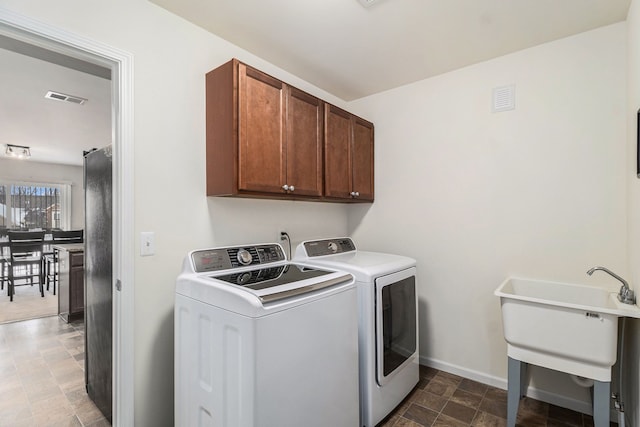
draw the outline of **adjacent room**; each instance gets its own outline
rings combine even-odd
[[[3,122],[0,139],[12,143],[3,145],[0,155],[0,287],[0,338],[4,344],[2,351],[2,379],[4,399],[0,409],[2,424],[44,425],[63,417],[74,418],[85,425],[99,425],[107,420],[86,393],[85,311],[85,221],[95,225],[97,217],[85,214],[86,193],[92,170],[83,153],[110,143],[111,130],[111,87],[109,70],[12,38],[0,37],[0,56],[2,64],[3,97],[0,106]]]

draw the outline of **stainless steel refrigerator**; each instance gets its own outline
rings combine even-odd
[[[107,147],[86,153],[84,159],[85,206],[85,336],[85,381],[88,394],[107,419],[111,422],[112,414],[112,270],[112,146]]]

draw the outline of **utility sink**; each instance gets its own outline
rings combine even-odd
[[[508,344],[508,356],[516,360],[600,381],[611,382],[611,368],[616,361],[618,317],[640,318],[640,310],[639,306],[621,303],[617,298],[617,293],[603,287],[510,277],[499,286],[494,293],[500,298],[505,339]]]

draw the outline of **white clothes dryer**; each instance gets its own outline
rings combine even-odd
[[[360,394],[360,426],[373,427],[386,417],[409,393],[419,381],[418,320],[416,261],[411,258],[395,255],[357,250],[351,238],[334,238],[303,242],[296,248],[294,262],[320,268],[344,271],[355,275],[358,298],[358,327]]]

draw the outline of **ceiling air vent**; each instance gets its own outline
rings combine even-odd
[[[51,91],[48,91],[44,98],[62,101],[76,104],[83,105],[87,100],[87,99],[75,96],[65,94]]]

